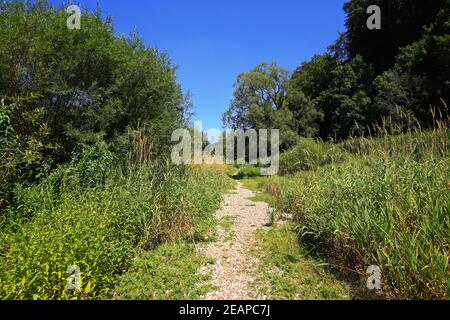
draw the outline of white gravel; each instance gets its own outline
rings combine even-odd
[[[223,199],[222,208],[216,212],[217,217],[219,221],[226,216],[236,216],[235,221],[229,232],[225,232],[219,225],[218,230],[218,240],[205,246],[200,246],[198,249],[201,254],[214,259],[215,263],[212,265],[207,265],[202,268],[202,273],[212,275],[211,284],[219,289],[206,295],[206,300],[239,300],[264,299],[264,297],[259,296],[250,289],[249,285],[254,279],[254,274],[258,265],[258,260],[249,253],[255,242],[255,231],[265,226],[268,222],[267,209],[268,211],[268,204],[263,202],[253,202],[247,198],[255,196],[254,192],[244,188],[239,181],[234,194],[226,194]],[[232,236],[230,241],[230,233]]]

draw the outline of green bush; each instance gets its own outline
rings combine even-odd
[[[318,143],[311,139],[304,139],[292,149],[280,155],[280,173],[283,175],[288,175],[303,171],[313,170],[321,166],[333,163],[338,163],[344,161],[346,158],[346,154],[338,145],[326,143]]]
[[[34,170],[21,170],[21,175],[15,180],[35,183],[48,174],[39,172],[39,164],[50,162],[51,167],[71,160],[73,148],[80,144],[91,144],[102,140],[119,144],[117,152],[124,152],[119,143],[126,139],[128,129],[145,128],[151,139],[152,152],[159,154],[167,152],[173,130],[185,125],[190,104],[176,80],[176,69],[167,54],[146,46],[136,31],[127,36],[115,34],[112,18],[103,18],[99,10],[92,12],[85,10],[81,11],[82,28],[68,33],[66,27],[67,19],[66,6],[52,4],[46,0],[25,0],[21,1],[0,1],[0,99],[14,111],[8,122],[22,146],[10,152],[16,159],[27,160],[26,164]],[[0,132],[4,123],[3,110],[0,110]]]
[[[238,179],[251,178],[256,177],[261,175],[261,169],[257,167],[249,165],[243,165],[239,167],[238,166],[238,171],[233,176],[233,178]]]
[[[104,184],[108,173],[111,171],[113,160],[113,156],[105,142],[99,142],[97,144],[83,148],[79,155],[75,153],[72,160],[73,165],[79,176],[79,181],[82,186],[95,186],[99,184]]]
[[[44,153],[50,149],[56,147],[48,145],[48,137],[49,133],[45,125],[40,125],[41,115],[41,110],[28,111],[23,111],[20,116],[22,123],[27,129],[27,134],[18,134],[17,131],[24,132],[14,127],[13,118],[17,117],[17,111],[20,107],[21,103],[18,98],[14,103],[6,104],[2,98],[0,104],[0,219],[8,207],[14,205],[13,199],[14,195],[13,191],[16,184],[25,183],[32,183],[40,180],[48,174],[52,160],[45,157]]]

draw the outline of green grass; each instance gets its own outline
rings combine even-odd
[[[164,244],[145,254],[132,266],[128,272],[119,278],[118,283],[113,295],[114,299],[125,300],[129,299],[134,300],[185,300],[200,299],[206,294],[215,289],[207,283],[210,279],[210,275],[202,275],[199,271],[201,266],[213,262],[197,253],[193,245],[189,244],[184,241],[176,241],[172,243]]]
[[[227,215],[227,216],[222,217],[220,223],[220,227],[226,232],[230,232],[235,223],[235,222],[237,218],[236,216]]]
[[[439,128],[425,132],[409,132],[401,135],[351,139],[341,144],[342,148],[355,155],[340,163],[331,163],[285,178],[277,178],[282,190],[274,203],[280,210],[294,214],[300,229],[300,238],[350,278],[359,278],[361,287],[365,286],[365,270],[370,265],[378,265],[382,268],[383,284],[381,295],[387,297],[428,299],[447,298],[449,294],[448,281],[449,277],[450,219],[449,209],[450,199],[449,187],[450,177],[448,153],[448,131]]]
[[[417,162],[408,158],[384,159],[368,157],[357,160],[331,168],[323,168],[316,171],[298,175],[284,185],[283,197],[280,203],[281,210],[293,213],[299,222],[302,239],[311,243],[320,251],[334,260],[337,265],[359,271],[363,275],[368,265],[377,265],[381,267],[384,280],[384,292],[386,296],[414,298],[445,298],[447,294],[449,251],[450,244],[448,232],[450,228],[449,212],[450,194],[446,192],[450,178],[447,159],[433,159]]]
[[[259,186],[260,180],[265,178],[263,177],[259,176],[261,177],[246,178],[241,180],[242,183],[244,187],[253,191],[260,191]]]
[[[256,176],[258,177],[246,178],[241,180],[244,187],[250,190],[255,191],[256,195],[248,199],[255,202],[265,202],[272,206],[275,206],[276,199],[272,193],[267,188],[274,183],[278,184],[280,179],[279,177],[272,177]]]
[[[297,172],[313,170],[321,166],[333,163],[340,163],[346,160],[351,155],[343,150],[340,145],[329,143],[317,143],[311,139],[303,139],[293,148],[280,156],[280,173],[283,175],[295,174]]]
[[[223,191],[231,189],[233,181],[219,170],[204,168],[193,169],[173,166],[161,163],[153,163],[148,167],[124,174],[118,171],[109,171],[104,182],[83,186],[79,182],[80,177],[69,170],[56,178],[52,176],[38,186],[18,189],[16,193],[18,207],[10,211],[7,220],[2,220],[0,236],[0,298],[7,299],[95,299],[109,296],[117,283],[117,277],[132,266],[134,257],[139,256],[162,243],[181,237],[190,242],[203,241],[214,235],[216,223],[213,214],[219,207]],[[82,273],[82,285],[79,291],[68,290],[66,286],[66,271],[69,265],[78,265]]]
[[[257,233],[257,241],[258,245],[253,250],[253,255],[260,259],[260,264],[256,279],[252,286],[270,299],[283,300],[300,299],[304,300],[347,299],[351,296],[345,284],[336,279],[325,270],[322,262],[312,258],[299,246],[297,235],[293,224],[284,224],[284,225],[272,227],[268,231],[260,229]]]
[[[256,177],[261,175],[261,170],[259,167],[251,165],[246,164],[244,165],[238,165],[234,166],[228,165],[227,170],[228,175],[234,179],[239,180],[243,179]]]
[[[224,231],[225,232],[225,236],[224,241],[226,242],[231,241],[235,239],[235,232],[232,230],[237,218],[236,216],[227,215],[229,216],[224,216],[220,221],[219,225]]]

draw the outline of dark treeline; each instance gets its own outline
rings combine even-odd
[[[300,137],[314,137],[340,139],[366,131],[374,124],[388,118],[395,123],[398,118],[407,119],[426,128],[431,122],[430,107],[444,109],[444,101],[448,101],[450,90],[448,76],[450,69],[450,1],[442,0],[406,1],[394,0],[350,0],[343,6],[346,13],[346,29],[324,54],[316,55],[309,61],[303,63],[291,73],[278,67],[275,63],[263,63],[249,72],[240,74],[235,85],[234,99],[223,118],[225,124],[234,128],[280,128],[282,132],[282,146],[286,149],[296,143]],[[366,11],[370,5],[378,5],[381,10],[381,29],[369,30],[366,23],[370,15]]]

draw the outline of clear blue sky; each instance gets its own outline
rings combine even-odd
[[[342,9],[345,0],[164,0],[75,0],[73,4],[79,4],[84,8],[95,9],[98,2],[103,14],[113,17],[117,34],[128,34],[135,26],[147,45],[167,51],[174,64],[178,65],[178,81],[184,90],[192,93],[196,113],[195,120],[203,120],[204,129],[215,128],[222,128],[221,115],[227,108],[232,97],[232,86],[240,72],[247,71],[261,62],[269,62],[276,61],[281,67],[291,70],[295,69],[302,61],[309,60],[315,53],[323,53],[330,44],[337,39],[339,31],[344,31],[344,13]],[[64,1],[52,0],[53,3],[59,4]]]

